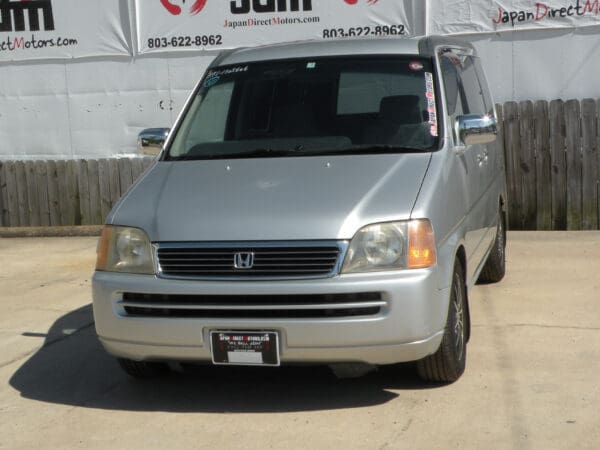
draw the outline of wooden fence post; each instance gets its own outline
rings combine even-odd
[[[598,174],[596,182],[597,190],[596,188],[596,193],[598,201],[597,200],[598,218],[598,229],[600,229],[600,149],[597,148],[600,146],[600,99],[596,103],[597,118],[596,122],[597,126],[597,130],[596,137],[597,135],[596,146],[597,149],[596,154],[596,158],[594,162],[598,167]]]
[[[21,225],[21,219],[23,215],[20,211],[20,193],[24,192],[26,197],[26,184],[24,178],[19,184],[18,180],[17,169],[18,167],[17,162],[11,161],[4,162],[5,202],[6,215],[5,226],[15,227]],[[27,207],[26,198],[23,202],[26,211]],[[25,172],[23,170],[23,178]]]
[[[521,151],[520,146],[520,130],[518,112],[518,104],[514,102],[507,102],[504,106],[504,128],[505,150],[507,170],[507,184],[509,211],[509,229],[520,229],[522,226],[521,207],[521,181],[519,175],[519,160]]]
[[[100,211],[100,221],[96,224],[103,224],[111,208],[111,203],[109,163],[107,159],[102,159],[98,161],[98,179],[99,189]]]
[[[87,160],[77,160],[77,176],[79,199],[79,212],[81,219],[80,223],[83,225],[90,225],[92,224],[90,208],[90,196],[89,192],[88,169]]]
[[[78,161],[76,160],[72,160],[67,162],[66,168],[67,182],[66,184],[68,196],[68,206],[67,210],[68,216],[64,219],[71,224],[80,225],[82,224],[80,192],[78,188],[79,184],[77,167]]]
[[[21,161],[16,161],[12,163],[14,167],[15,186],[14,187],[18,200],[16,207],[17,209],[12,212],[13,214],[18,215],[18,220],[19,226],[29,226],[31,223],[28,198],[28,184],[26,181],[26,171],[25,162]]]
[[[581,117],[580,102],[577,100],[568,100],[565,105],[566,143],[567,175],[567,230],[581,230],[582,226],[582,163],[581,140]]]
[[[119,176],[120,196],[124,195],[132,184],[133,182],[131,166],[131,160],[127,158],[122,158],[118,160]]]
[[[111,210],[120,198],[120,182],[118,162],[115,158],[109,160],[109,169],[110,199],[110,208]]]
[[[140,176],[143,172],[144,170],[143,166],[143,162],[141,158],[133,158],[131,159],[132,171],[132,178],[134,183]]]
[[[582,103],[582,122],[581,120],[582,132],[582,224],[581,228],[585,230],[595,230],[599,229],[598,190],[599,164],[598,153],[598,140],[597,136],[598,118],[597,105],[595,101],[591,99],[584,99]]]
[[[61,225],[60,214],[60,207],[61,199],[59,196],[58,165],[57,161],[48,160],[47,163],[47,179],[48,183],[47,188],[49,215],[49,221],[51,226],[57,226]]]
[[[521,179],[521,217],[522,229],[527,230],[536,230],[537,215],[536,211],[537,207],[536,194],[536,169],[534,139],[534,121],[533,104],[530,100],[519,103],[519,114],[520,134],[521,140],[520,144],[521,152],[519,160],[519,175]]]
[[[59,199],[58,205],[59,223],[61,225],[74,225],[74,216],[70,214],[70,209],[72,206],[70,202],[70,188],[68,180],[68,162],[63,160],[56,162],[57,186],[57,195]]]
[[[551,160],[549,126],[548,105],[547,101],[537,101],[534,107],[534,141],[536,164],[536,199],[537,209],[536,228],[539,230],[552,230],[552,222]]]
[[[549,112],[550,122],[550,140],[552,171],[551,187],[552,191],[552,230],[566,230],[566,206],[567,202],[566,198],[567,194],[565,144],[565,131],[564,104],[562,100],[554,100],[550,102]]]
[[[47,173],[48,166],[46,161],[36,161],[34,165],[35,167],[36,176],[35,180],[38,198],[40,225],[44,227],[50,226],[50,217],[49,204],[48,187],[49,183]]]
[[[4,174],[5,164],[3,161],[0,161],[0,227],[8,226],[8,199],[7,194],[6,179]]]
[[[41,226],[39,198],[36,185],[37,181],[37,177],[35,163],[34,161],[25,161],[25,174],[26,180],[28,205],[30,221],[30,226],[36,227]]]
[[[87,160],[88,174],[88,187],[90,206],[90,225],[96,225],[103,222],[100,192],[99,165],[99,160]]]

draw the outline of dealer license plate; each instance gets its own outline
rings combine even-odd
[[[218,365],[273,366],[280,366],[278,336],[277,332],[254,332],[232,331],[210,331],[213,363]]]

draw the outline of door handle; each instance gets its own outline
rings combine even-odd
[[[480,167],[487,163],[488,159],[488,154],[489,156],[488,150],[484,150],[483,152],[478,154],[477,157],[477,162]]]

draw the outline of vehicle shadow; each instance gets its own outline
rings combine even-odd
[[[327,367],[306,367],[254,368],[195,366],[158,378],[147,380],[134,380],[122,372],[115,360],[104,351],[97,338],[93,324],[92,307],[88,305],[63,316],[55,322],[47,334],[44,345],[15,372],[8,383],[25,398],[52,403],[111,410],[146,411],[240,413],[289,412],[366,407],[385,403],[402,395],[395,391],[434,388],[442,385],[422,383],[418,378],[411,365],[388,366],[361,378],[338,380]]]

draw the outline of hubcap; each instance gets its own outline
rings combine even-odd
[[[462,282],[458,280],[458,275],[454,275],[457,277],[455,281],[453,290],[454,318],[453,324],[455,341],[455,349],[457,357],[460,361],[463,358],[465,341],[465,317],[463,297],[463,293],[461,288]]]
[[[503,256],[504,250],[504,234],[502,220],[500,217],[499,221],[498,228],[497,234],[498,232],[498,237],[497,241],[498,245],[498,253]]]

